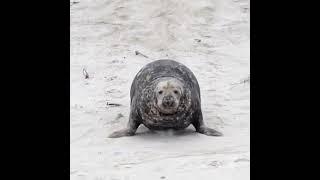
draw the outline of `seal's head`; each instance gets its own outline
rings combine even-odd
[[[156,95],[156,105],[160,112],[164,114],[174,114],[177,110],[179,106],[180,102],[180,99],[183,93],[183,85],[179,80],[172,78],[167,78],[169,79],[164,79],[160,81],[157,83],[155,91]]]

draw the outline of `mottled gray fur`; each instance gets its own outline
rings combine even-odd
[[[220,136],[223,134],[211,128],[206,127],[204,123],[201,108],[200,88],[196,78],[189,68],[182,64],[172,60],[158,60],[148,64],[140,70],[134,79],[130,90],[131,106],[128,127],[125,129],[112,133],[109,137],[113,138],[125,136],[133,136],[141,123],[148,128],[154,130],[160,130],[173,129],[178,130],[187,128],[191,124],[195,127],[196,131],[203,134],[211,136]],[[183,92],[180,99],[178,107],[174,114],[165,114],[161,112],[157,106],[156,93],[155,89],[159,82],[169,80],[173,78],[183,83]]]

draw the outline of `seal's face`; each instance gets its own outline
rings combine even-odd
[[[165,114],[174,114],[177,110],[180,103],[180,99],[182,95],[183,91],[183,87],[181,82],[175,79],[168,79],[159,82],[156,87],[155,94],[156,92],[156,101],[157,106],[160,111],[161,112]]]

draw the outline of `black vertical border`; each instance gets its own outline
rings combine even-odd
[[[3,143],[2,144],[2,162],[4,166],[3,172],[4,179],[70,179],[70,1],[56,0],[54,1],[17,1],[3,2],[1,14],[3,19],[2,24],[2,58],[1,69],[2,75],[1,101],[3,106],[1,122]]]

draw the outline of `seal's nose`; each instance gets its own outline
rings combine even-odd
[[[171,96],[165,96],[162,101],[163,106],[166,107],[173,107],[174,105],[174,98]]]

